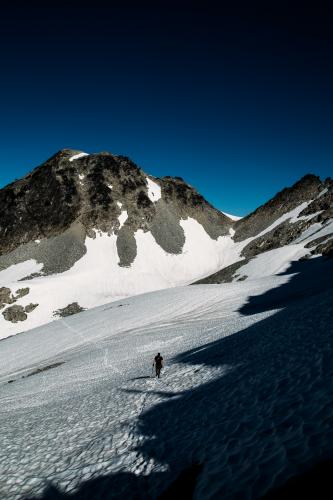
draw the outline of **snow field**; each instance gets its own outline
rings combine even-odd
[[[38,305],[23,322],[11,323],[0,314],[0,339],[53,321],[55,311],[75,302],[84,308],[91,308],[129,296],[172,287],[186,285],[209,275],[242,259],[240,255],[244,247],[256,238],[251,237],[236,244],[233,239],[234,230],[230,229],[230,235],[220,237],[216,240],[211,239],[202,226],[193,218],[179,221],[185,233],[185,243],[181,254],[168,254],[157,244],[151,233],[138,230],[135,234],[137,249],[137,255],[131,267],[120,267],[116,241],[117,235],[97,232],[96,239],[86,237],[86,254],[70,269],[64,273],[41,277],[22,282],[18,280],[33,273],[42,272],[43,265],[31,260],[13,266],[0,272],[0,286],[8,286],[14,292],[23,286],[30,289],[29,293],[15,303],[24,307],[32,303]],[[333,233],[333,222],[329,221],[324,225],[316,223],[311,226],[292,244],[259,255],[235,272],[240,278],[253,279],[283,272],[292,262],[310,253],[310,249],[304,249],[305,245],[316,238]],[[302,204],[281,217],[257,236],[262,236],[287,220],[292,224],[299,219],[299,215],[311,201]],[[118,202],[121,213],[118,218],[120,228],[126,222],[128,215],[126,210],[122,210],[122,204]],[[158,196],[158,191],[153,181],[147,177],[147,181],[154,195],[155,200]]]
[[[135,234],[137,249],[137,255],[131,267],[127,268],[118,266],[119,258],[116,244],[117,236],[98,232],[95,238],[86,238],[87,252],[71,269],[63,273],[20,282],[17,280],[42,269],[42,265],[31,260],[0,272],[0,282],[15,291],[23,286],[30,288],[30,293],[16,302],[23,306],[33,303],[40,304],[23,323],[14,324],[6,321],[0,313],[0,338],[47,323],[54,320],[53,312],[73,302],[78,302],[81,307],[90,308],[127,296],[187,284],[239,259],[238,251],[232,239],[228,236],[212,240],[196,220],[190,218],[181,222],[186,238],[182,254],[176,255],[165,252],[156,242],[151,233],[138,230]],[[122,211],[119,220],[121,226],[125,221],[126,211]]]
[[[91,494],[102,494],[106,486],[111,498],[155,498],[182,470],[197,461],[205,466],[199,477],[195,498],[233,498],[242,491],[243,497],[255,497],[333,451],[331,436],[333,372],[330,360],[333,353],[329,324],[333,313],[331,295],[327,293],[301,300],[288,310],[259,312],[255,314],[239,313],[251,296],[263,296],[276,287],[288,287],[293,276],[285,275],[223,285],[205,285],[170,289],[134,297],[100,307],[2,341],[0,356],[0,425],[3,443],[0,452],[2,498],[9,500],[41,494],[49,482],[62,492],[74,492],[93,480]],[[152,360],[158,349],[167,362],[161,380],[151,379]],[[28,377],[36,368],[49,366],[62,361],[60,366]]]

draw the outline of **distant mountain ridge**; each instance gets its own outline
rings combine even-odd
[[[198,281],[199,284],[214,283],[223,283],[246,278],[246,274],[238,274],[240,270],[258,255],[278,249],[292,245],[298,245],[306,250],[303,257],[322,254],[331,257],[333,253],[333,181],[329,178],[323,181],[317,176],[309,174],[298,181],[290,188],[285,188],[270,200],[250,214],[236,222],[233,227],[234,232],[233,239],[239,246],[239,260],[213,274]]]
[[[294,243],[306,231],[310,231],[310,240],[297,247],[301,255],[331,252],[332,180],[322,181],[314,175],[307,175],[292,187],[284,189],[271,200],[244,218],[229,217],[209,204],[196,190],[179,177],[156,178],[147,174],[127,157],[106,152],[90,154],[75,150],[66,149],[59,152],[24,177],[0,190],[0,327],[2,337],[41,325],[57,318],[128,296],[174,286],[185,285],[198,281],[216,283],[245,278],[235,272],[257,255]],[[313,240],[311,228],[318,234],[316,245],[305,250],[305,245]]]

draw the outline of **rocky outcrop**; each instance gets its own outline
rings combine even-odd
[[[331,199],[333,186],[333,182],[330,178],[323,182],[316,175],[308,174],[289,188],[285,188],[269,201],[247,216],[238,221],[234,225],[235,232],[234,241],[241,241],[250,237],[254,237],[267,228],[280,217],[305,202],[317,199],[315,204],[306,208],[301,215],[306,215],[321,210],[320,206],[327,205],[327,209],[332,209],[332,201]],[[319,198],[316,198],[326,190],[328,190]]]
[[[319,238],[316,243],[315,245],[310,246],[311,250],[311,254],[316,255],[321,254],[326,257],[333,258],[333,240],[332,235],[328,235],[330,236],[326,238]]]
[[[70,316],[76,314],[85,310],[85,309],[80,306],[77,302],[75,302],[70,304],[65,307],[58,310],[54,312],[54,316],[57,317],[65,317]]]
[[[35,304],[31,303],[26,306],[25,306],[24,310],[26,313],[30,313],[35,309],[36,309],[37,306],[38,308],[38,304]]]
[[[228,283],[238,279],[238,275],[237,274],[237,270],[249,262],[249,259],[244,259],[242,260],[230,265],[211,275],[199,280],[191,284],[215,284]],[[241,280],[246,279],[243,277],[237,280]]]
[[[324,224],[333,217],[333,180],[327,179],[324,183],[320,183],[319,193],[312,202],[311,198],[307,200],[304,196],[310,195],[308,190],[304,191],[302,202],[298,196],[296,206],[303,202],[311,201],[303,211],[300,212],[297,221],[291,222],[287,220],[262,236],[256,238],[247,245],[243,250],[241,255],[247,259],[265,251],[272,250],[291,243],[301,236],[304,231],[314,224]],[[295,188],[299,196],[302,184],[301,181],[295,185],[298,189]],[[307,187],[308,185],[306,180],[312,176],[307,176],[303,178]],[[310,196],[315,196],[315,192]]]
[[[26,320],[28,316],[28,314],[38,307],[38,304],[35,304],[31,303],[26,306],[25,307],[21,305],[16,304],[6,308],[2,313],[5,319],[6,320],[15,323]]]
[[[5,305],[11,304],[16,301],[15,300],[13,296],[10,288],[5,287],[1,287],[0,290],[0,309],[1,309],[6,306]]]
[[[238,276],[237,270],[259,254],[297,242],[301,244],[303,235],[313,226],[314,234],[327,226],[333,218],[333,181],[329,178],[322,182],[319,177],[309,174],[304,177],[293,186],[283,190],[271,200],[244,218],[234,224],[235,233],[233,239],[237,242],[241,242],[249,238],[249,243],[244,246],[240,253],[241,260],[219,271],[196,282],[194,284],[223,283],[246,279],[246,276]],[[304,247],[309,249],[311,253],[303,258],[320,254],[331,258],[333,244],[332,233],[313,239],[308,243]],[[272,229],[259,236],[259,234],[268,228],[281,217],[302,204],[306,205],[304,209],[300,211],[296,219],[292,221],[288,218]]]
[[[0,309],[4,307],[6,305],[15,303],[17,300],[27,295],[30,291],[29,287],[18,289],[15,294],[14,294],[10,288],[5,287],[1,287],[0,290]]]
[[[3,315],[6,320],[15,323],[22,321],[25,321],[27,318],[27,314],[25,311],[23,306],[14,304],[16,305],[14,305],[9,307],[2,312]]]
[[[28,288],[30,287],[24,287],[26,288],[21,288],[16,291],[15,299],[18,299],[23,297],[29,294],[30,289]]]

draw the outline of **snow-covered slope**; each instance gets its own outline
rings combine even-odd
[[[28,274],[40,271],[42,266],[31,260],[11,266],[0,273],[0,286],[9,288],[15,297],[23,285],[30,292],[17,299],[15,305],[25,309],[30,303],[39,305],[24,319],[24,330],[55,320],[54,312],[65,308],[69,304],[76,303],[83,308],[90,308],[110,301],[144,292],[188,284],[197,277],[204,276],[239,259],[238,250],[229,236],[220,237],[216,240],[211,239],[200,224],[196,220],[189,218],[181,222],[185,237],[185,243],[181,254],[168,254],[157,244],[150,232],[139,230],[135,233],[137,255],[131,267],[120,267],[117,249],[117,236],[98,232],[94,238],[85,238],[86,254],[67,271],[43,277],[18,281]],[[22,330],[22,322],[16,323],[6,320],[5,316],[0,314],[0,329],[2,338]]]
[[[194,490],[194,499],[258,498],[321,460],[332,457],[332,399],[333,387],[332,354],[332,269],[333,199],[332,181],[307,176],[246,217],[234,222],[209,205],[195,190],[178,178],[156,179],[146,175],[128,159],[107,154],[89,155],[76,151],[63,151],[20,181],[0,191],[0,372],[0,499],[8,500],[63,498],[103,498],[155,500],[162,492],[173,499],[183,486]],[[152,359],[159,350],[167,363],[161,381],[151,378]],[[201,284],[187,287],[201,277]]]
[[[198,281],[199,284],[249,280],[284,272],[292,262],[315,255],[332,255],[333,249],[333,184],[331,180],[326,181],[327,188],[313,176],[307,176],[292,188],[285,190],[267,203],[245,218],[237,221],[231,230],[234,254],[238,252],[239,258],[230,265],[222,268],[217,272]],[[294,196],[289,196],[291,191]],[[309,194],[309,182],[311,189]],[[294,202],[300,201],[299,205]],[[280,213],[279,218],[275,215]]]
[[[195,489],[194,498],[257,498],[333,453],[331,418],[333,385],[332,356],[332,261],[321,257],[313,257],[291,268],[287,274],[234,283],[175,288],[129,298],[93,309],[1,341],[0,354],[0,473],[1,499],[8,500],[28,498],[63,498],[64,492],[77,492],[75,498],[105,498],[154,499],[171,485],[180,474],[198,464],[184,486]],[[161,380],[151,379],[151,361],[158,350],[164,355],[165,365]]]
[[[25,177],[0,191],[0,338],[30,329],[53,320],[58,316],[64,316],[126,296],[188,283],[233,262],[237,256],[226,250],[233,245],[228,234],[233,222],[209,204],[199,193],[180,178],[166,177],[159,180],[147,175],[128,158],[107,153],[91,154],[64,149]]]
[[[69,315],[125,297],[156,290],[193,283],[216,283],[235,280],[244,280],[279,273],[292,261],[315,253],[320,254],[329,252],[332,245],[332,180],[322,181],[314,175],[307,175],[292,187],[284,190],[271,200],[251,214],[238,220],[215,209],[193,188],[178,177],[157,179],[147,175],[128,158],[107,153],[89,154],[72,150],[63,150],[22,179],[0,190],[0,339]]]

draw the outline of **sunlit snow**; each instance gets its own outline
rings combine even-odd
[[[119,224],[120,229],[124,224],[126,221],[128,217],[127,211],[125,210],[123,210],[119,216],[118,218]]]
[[[80,153],[74,155],[69,158],[69,162],[70,160],[71,162],[75,160],[85,156],[89,156],[88,154],[84,152],[80,152]]]
[[[153,181],[148,177],[146,177],[147,184],[148,188],[148,196],[151,201],[154,202],[158,201],[161,197],[161,188],[158,184]]]

